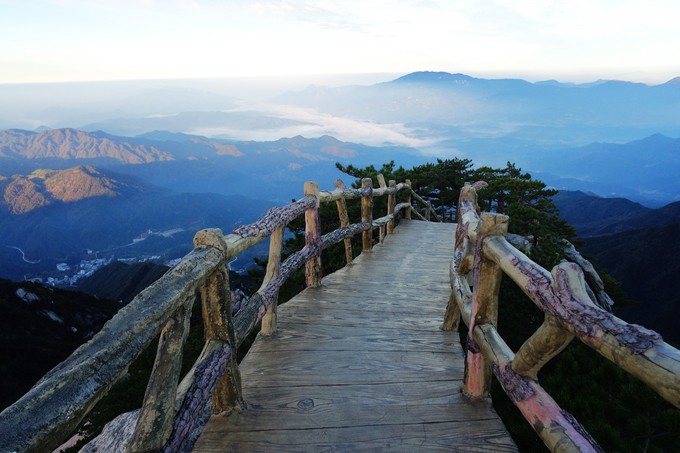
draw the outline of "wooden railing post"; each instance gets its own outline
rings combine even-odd
[[[242,394],[240,371],[236,360],[237,340],[232,319],[231,298],[227,268],[215,272],[207,284],[202,290],[204,321],[206,313],[213,313],[207,319],[216,319],[215,315],[219,312],[223,320],[210,326],[210,324],[206,325],[206,341],[214,339],[229,343],[232,353],[230,356],[226,371],[218,383],[212,396],[212,414],[229,413],[234,410],[241,411],[245,406]]]
[[[387,233],[387,229],[386,225],[380,225],[379,228],[379,242],[381,245],[384,241],[385,237]],[[378,174],[377,177],[380,189],[388,188],[384,177],[382,174]]]
[[[391,189],[395,189],[393,192],[388,193],[388,198],[387,215],[394,215],[394,210],[396,202],[396,182],[395,180],[389,180],[389,186]],[[393,234],[394,230],[394,221],[393,219],[388,222],[387,227],[387,234]]]
[[[140,414],[135,427],[129,446],[127,451],[155,451],[161,449],[167,441],[172,433],[175,410],[175,402],[181,367],[183,346],[189,331],[189,323],[194,297],[190,297],[166,323],[161,332],[157,349],[156,356],[145,394]]]
[[[314,206],[305,211],[305,242],[307,247],[318,247],[320,243],[319,201],[319,191],[317,183],[313,181],[305,182],[304,189],[304,196],[314,196],[317,200]],[[306,283],[307,287],[315,288],[321,285],[322,274],[320,250],[319,254],[308,260],[305,265],[305,269]]]
[[[367,190],[369,194],[362,196],[361,209],[361,221],[372,224],[373,217],[372,213],[373,207],[373,196],[372,192],[373,186],[372,178],[363,178],[361,182],[362,188]],[[362,252],[372,252],[372,228],[370,227],[362,232]]]
[[[546,314],[543,323],[539,328],[521,347],[517,352],[512,362],[512,370],[521,375],[536,380],[538,372],[546,363],[564,349],[571,341],[575,336],[563,328],[557,320],[552,316]]]
[[[468,336],[468,349],[466,358],[465,379],[463,393],[470,398],[475,399],[487,397],[489,392],[491,376],[491,361],[484,357],[479,347],[474,341],[473,332],[476,325],[488,324],[497,326],[498,300],[502,270],[495,262],[485,257],[482,250],[484,239],[491,235],[507,235],[509,217],[504,215],[487,213],[482,213],[479,226],[475,251],[474,272],[474,286]]]
[[[271,280],[279,276],[281,264],[281,254],[284,231],[285,227],[280,227],[275,230],[270,237],[269,254],[266,273],[260,288],[266,288]],[[277,320],[278,290],[275,299],[269,306],[261,322],[261,335],[266,336],[270,336],[277,330]]]
[[[409,188],[406,202],[410,205],[409,209],[406,209],[405,218],[405,219],[410,220],[411,220],[412,201],[411,194],[411,183],[410,179],[406,179],[405,181]]]
[[[336,205],[338,210],[338,214],[341,228],[345,228],[349,226],[349,219],[347,211],[347,207],[345,197],[336,200]],[[352,264],[353,259],[352,255],[351,238],[345,238],[344,241],[345,251],[346,265],[348,266]],[[339,179],[335,181],[334,186],[338,189],[346,189],[346,187],[342,181]]]
[[[232,303],[228,272],[225,264],[212,274],[206,283],[201,289],[202,311],[204,323],[206,342],[213,340],[228,343],[232,352],[225,372],[220,379],[212,396],[212,412],[216,414],[236,410],[240,411],[245,405],[242,395],[240,373],[236,359],[236,352],[238,345],[232,318]],[[226,258],[228,251],[228,246],[220,230],[215,229],[201,230],[194,239],[195,248],[210,246],[220,249]]]

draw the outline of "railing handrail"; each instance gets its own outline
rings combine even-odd
[[[454,329],[461,317],[469,328],[464,392],[470,399],[488,396],[491,371],[495,375],[508,395],[550,449],[564,451],[601,451],[597,444],[571,415],[562,410],[539,384],[536,377],[539,370],[575,337],[648,385],[673,405],[680,408],[680,352],[663,341],[657,333],[633,324],[629,324],[597,306],[578,264],[563,262],[549,272],[506,241],[508,216],[478,212],[476,189],[486,186],[481,182],[474,185],[466,184],[460,195],[455,250],[450,272],[452,293],[445,317],[444,329]],[[509,276],[545,314],[544,324],[514,353],[497,332],[496,325],[500,278],[502,274]],[[473,274],[473,292],[468,283],[469,273]]]
[[[136,426],[131,448],[150,450],[164,447],[169,450],[192,439],[177,437],[179,423],[204,423],[206,402],[200,395],[212,395],[215,385],[221,386],[223,396],[213,396],[212,406],[214,411],[228,411],[242,404],[238,371],[233,352],[258,322],[262,320],[262,334],[271,334],[276,327],[275,310],[279,289],[291,274],[307,262],[308,286],[314,286],[314,272],[320,272],[320,252],[331,245],[357,234],[379,228],[381,240],[392,231],[397,216],[404,209],[408,219],[412,211],[410,182],[384,184],[384,178],[379,177],[380,187],[373,190],[371,179],[364,179],[362,189],[347,189],[339,180],[334,191],[318,191],[314,182],[305,184],[305,197],[285,206],[272,208],[255,223],[240,226],[224,237],[220,230],[201,230],[194,239],[195,249],[157,281],[138,295],[106,324],[98,334],[44,376],[30,391],[0,414],[0,451],[50,451],[65,441],[89,411],[124,374],[134,359],[160,334],[156,360],[140,416],[120,417],[121,423]],[[234,257],[270,236],[270,261],[262,286],[232,318],[226,263]],[[192,370],[177,384],[183,341],[187,334],[191,308],[199,291],[202,297],[206,342],[203,350]],[[283,231],[290,222],[304,213],[308,230],[305,247],[281,262],[280,256]],[[319,235],[318,204],[337,201],[341,227],[323,236]],[[362,222],[348,224],[345,201],[362,198]],[[377,219],[372,219],[372,198],[388,194],[388,214]],[[395,205],[395,193],[407,189],[409,194],[407,202]],[[363,251],[370,251],[373,238],[364,236]],[[351,250],[346,261],[351,265]]]

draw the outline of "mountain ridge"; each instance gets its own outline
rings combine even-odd
[[[586,194],[581,191],[569,191],[561,190],[552,198],[560,212],[560,216],[569,223],[576,228],[579,237],[584,238],[614,234],[639,229],[661,227],[680,222],[680,202],[673,202],[656,209],[649,208],[625,198],[608,198]]]
[[[31,159],[45,158],[74,159],[110,158],[129,164],[136,164],[147,163],[156,161],[171,160],[172,156],[154,147],[147,147],[143,145],[133,145],[123,140],[114,140],[112,135],[101,133],[90,133],[71,128],[45,130],[41,132],[35,132],[17,129],[4,130],[0,131],[0,156]]]

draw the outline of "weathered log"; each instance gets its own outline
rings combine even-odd
[[[394,188],[390,187],[383,187],[373,188],[372,193],[374,198],[383,196],[386,194],[394,194],[400,190],[406,189],[408,186],[405,184],[401,183],[396,185]]]
[[[386,188],[387,186],[386,181],[383,175],[382,174],[378,174],[377,177],[379,188]]]
[[[400,203],[395,206],[394,209],[394,215],[397,216],[403,215],[405,216],[406,211],[410,211],[412,206],[408,203],[404,202],[405,203]]]
[[[227,341],[232,350],[236,350],[237,338],[232,316],[231,303],[231,293],[229,289],[229,276],[225,267],[217,270],[210,280],[206,291],[202,294],[205,298],[205,306],[220,307],[223,322],[226,326],[226,338],[222,335],[211,337],[206,336],[206,340],[214,340]],[[212,413],[216,414],[223,413],[229,413],[234,410],[241,411],[245,406],[242,394],[241,379],[235,355],[231,355],[226,371],[219,379],[212,397]]]
[[[382,217],[381,217],[372,221],[372,227],[373,229],[380,228],[385,226],[391,221],[393,221],[394,217],[393,215],[387,215]]]
[[[230,234],[223,237],[228,246],[228,254],[226,257],[227,261],[232,259],[241,253],[245,250],[261,242],[266,239],[266,236],[250,236],[244,238],[238,235],[234,234]]]
[[[457,303],[455,293],[452,291],[449,297],[442,325],[440,330],[449,331],[453,331],[458,329],[458,327],[461,315],[460,313],[460,309]]]
[[[253,237],[269,237],[277,228],[284,227],[307,210],[315,206],[318,206],[319,200],[317,187],[317,196],[307,195],[301,199],[285,206],[272,208],[260,219],[252,224],[242,225],[235,229],[232,233],[242,238]]]
[[[131,303],[124,307],[87,343],[78,348],[72,355],[49,372],[28,392],[14,404],[0,413],[0,451],[22,451],[47,450],[56,448],[70,435],[85,415],[108,390],[126,371],[129,365],[159,333],[168,318],[190,297],[195,294],[214,270],[224,263],[224,256],[217,249],[205,248],[191,252],[161,278],[137,296]]]
[[[228,327],[227,318],[231,313],[231,295],[228,283],[228,274],[226,274],[226,266],[224,268],[217,270],[208,278],[206,283],[201,289],[201,297],[202,315],[206,339],[220,339],[226,341],[228,340]],[[211,247],[216,248],[222,252],[225,256],[228,255],[228,246],[222,235],[220,230],[208,229],[198,233],[194,239],[195,247]]]
[[[482,241],[486,238],[504,235],[507,231],[509,218],[505,215],[497,214],[483,213],[480,221],[476,248],[474,268],[474,289],[472,298],[471,315],[468,334],[468,350],[466,360],[466,368],[463,392],[466,396],[473,399],[488,397],[491,380],[491,362],[478,352],[473,344],[472,334],[475,326],[485,324],[496,325],[498,313],[498,298],[502,273],[501,268],[493,261],[485,257],[481,252]]]
[[[348,227],[344,228],[340,228],[333,231],[322,236],[320,242],[322,251],[334,244],[345,238],[350,237],[372,228],[372,225],[368,223],[363,222],[361,223],[353,224]]]
[[[342,199],[346,200],[357,199],[367,195],[367,191],[363,189],[351,189],[347,188],[343,186],[344,187],[336,187],[336,189],[332,191],[319,191],[319,199],[320,203],[325,203]]]
[[[590,262],[583,257],[569,241],[563,240],[565,254],[568,260],[579,265],[584,273],[586,282],[588,283],[588,287],[593,291],[593,300],[599,307],[611,312],[614,302],[604,289],[604,283]]]
[[[341,228],[345,228],[349,226],[349,221],[346,202],[344,198],[339,198],[336,202],[340,224]],[[352,252],[351,239],[347,237],[344,241],[345,253],[346,265],[349,266],[352,264],[353,260]],[[337,189],[342,190],[346,188],[343,182],[337,179],[334,184]]]
[[[406,202],[411,208],[412,204],[412,200],[411,196],[412,190],[407,191],[407,198]],[[405,211],[405,217],[407,220],[411,220],[411,213],[412,209],[409,209]],[[411,188],[411,183],[410,179],[406,179],[406,185],[407,185],[410,190]]]
[[[595,305],[588,296],[582,271],[575,263],[563,263],[555,267],[552,275],[514,248],[503,237],[489,237],[484,242],[484,254],[498,263],[506,274],[515,281],[518,285],[537,306],[560,321],[562,326],[592,348],[647,384],[673,405],[680,408],[680,352],[663,342],[660,335],[643,327],[627,323]]]
[[[510,244],[512,244],[516,248],[526,254],[529,254],[531,250],[531,241],[527,237],[516,234],[508,233],[506,236],[506,238]]]
[[[474,245],[477,239],[477,231],[479,223],[479,209],[477,203],[477,194],[474,186],[466,182],[460,194],[457,212],[457,224],[454,257],[458,274],[465,275],[471,271],[473,265]]]
[[[121,414],[105,425],[101,433],[81,448],[79,453],[127,452],[137,421],[139,417],[140,409],[133,411]]]
[[[304,189],[305,197],[312,197],[317,200],[316,204],[305,211],[305,242],[306,246],[311,248],[316,246],[320,239],[319,198],[319,191],[316,182],[305,182]],[[305,265],[306,270],[305,273],[307,287],[315,288],[320,286],[322,277],[321,258],[320,254],[309,258]]]
[[[546,445],[551,452],[604,452],[581,425],[576,421],[572,415],[563,410],[559,406],[541,386],[535,381],[519,375],[512,370],[513,353],[497,332],[494,326],[487,324],[476,327],[473,334],[475,341],[479,346],[484,356],[493,362],[493,372],[507,394]]]
[[[441,329],[445,331],[456,330],[458,326],[461,316],[468,327],[470,323],[472,299],[472,293],[465,277],[459,275],[456,271],[456,263],[452,259],[449,270],[449,276],[451,288],[451,294],[446,309],[443,323]]]
[[[419,201],[425,206],[426,210],[426,217],[429,221],[430,211],[434,217],[438,222],[442,222],[441,218],[438,215],[434,210],[430,202],[424,199],[412,190],[410,192],[412,197]]]
[[[573,334],[565,330],[555,318],[546,314],[543,324],[539,328],[518,350],[512,363],[512,368],[514,372],[531,379],[537,379],[537,373],[546,363],[564,349],[571,341],[574,337]]]
[[[221,348],[224,342],[221,340],[206,340],[202,350],[192,367],[186,374],[178,386],[176,394],[175,412],[178,412],[184,399],[195,379],[195,375],[196,369],[204,359],[210,355],[214,351]]]
[[[268,306],[263,295],[259,292],[257,292],[249,298],[247,306],[234,315],[234,326],[237,339],[237,346],[241,345],[243,341],[250,333],[257,323],[265,314]],[[274,284],[271,282],[270,286]],[[304,263],[303,261],[300,266]]]
[[[189,323],[194,297],[190,297],[166,323],[161,332],[155,360],[146,390],[142,406],[130,444],[131,451],[149,451],[161,449],[171,435],[175,410],[176,393],[182,362],[182,351],[189,329]]]
[[[228,344],[217,340],[210,340],[219,343],[219,347],[215,349],[203,359],[196,368],[194,381],[191,386],[175,419],[172,435],[162,451],[167,453],[188,452],[192,450],[194,444],[211,414],[210,407],[211,398],[220,380],[232,359],[233,354]]]
[[[222,266],[215,271],[206,284],[201,290],[202,306],[206,340],[215,339],[228,342],[233,348],[237,342],[232,317],[232,305],[229,278],[226,266]],[[217,390],[212,397],[213,402],[212,407],[213,413],[230,412],[235,409],[240,410],[244,405],[241,388],[240,374],[235,359],[228,364],[228,370],[221,378],[217,385]],[[219,229],[207,229],[198,233],[194,239],[195,247],[209,247],[218,248],[226,257],[228,253],[228,246]]]
[[[388,198],[387,215],[394,215],[396,201],[396,197],[395,193],[389,193]],[[387,234],[393,234],[394,230],[394,219],[387,223]],[[396,188],[396,180],[389,180],[389,188]]]
[[[362,188],[372,191],[367,196],[362,197],[361,211],[361,221],[364,222],[372,223],[373,217],[372,211],[373,209],[372,180],[369,178],[362,178]],[[372,229],[362,231],[362,251],[369,254],[372,250]]]
[[[599,307],[611,312],[614,302],[604,289],[604,284],[601,278],[590,262],[582,256],[570,242],[566,240],[562,240],[565,256],[568,261],[578,264],[584,272],[585,278],[588,285],[588,289],[592,291],[591,298]],[[531,237],[527,237],[509,233],[506,238],[510,244],[525,254],[529,254],[531,249]]]
[[[274,231],[270,237],[269,254],[267,265],[266,273],[261,285],[263,290],[269,283],[279,275],[281,264],[281,254],[284,232],[284,226]],[[261,324],[261,334],[265,336],[270,336],[277,330],[277,300],[268,307]],[[278,289],[276,292],[278,300]]]
[[[420,220],[424,221],[428,221],[426,217],[425,217],[419,212],[411,206],[409,210],[407,210],[407,213],[414,213]],[[407,214],[407,219],[410,219],[410,214]]]

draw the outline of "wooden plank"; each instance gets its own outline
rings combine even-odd
[[[323,351],[360,350],[389,351],[421,351],[436,352],[449,351],[453,354],[462,353],[458,342],[457,333],[438,331],[424,331],[416,333],[409,330],[396,334],[392,329],[381,327],[368,330],[362,330],[352,326],[336,326],[332,329],[316,324],[287,323],[283,325],[275,337],[268,341],[259,341],[258,352],[279,352],[293,349],[299,351],[313,349]]]
[[[454,225],[403,221],[383,243],[374,247],[372,253],[359,255],[352,265],[323,278],[320,288],[309,288],[278,308],[278,331],[271,337],[258,337],[240,366],[247,409],[229,417],[213,417],[195,447],[195,451],[484,451],[517,451],[515,446],[487,400],[472,404],[460,395],[465,364],[457,332],[443,332],[440,328],[451,291],[448,274],[453,253]]]
[[[208,439],[200,439],[200,451],[209,452],[222,452],[226,451],[251,452],[370,452],[381,451],[413,453],[417,451],[440,452],[516,452],[517,448],[507,434],[504,428],[499,429],[497,421],[481,420],[470,426],[468,421],[462,422],[421,423],[416,421],[407,424],[330,428],[322,427],[314,429],[289,430],[282,427],[264,431],[241,432],[238,437],[229,435],[225,439],[215,435]]]
[[[330,328],[341,326],[354,326],[361,329],[370,329],[384,318],[384,313],[381,318],[377,312],[358,313],[357,311],[345,310],[339,310],[331,314],[327,313],[298,313],[295,317],[290,319],[300,323],[313,324],[321,323],[326,325]],[[381,324],[381,328],[397,330],[407,330],[417,332],[424,330],[431,330],[438,329],[441,324],[441,319],[428,318],[428,319],[417,318],[397,317]]]
[[[242,367],[241,374],[243,385],[272,386],[309,385],[341,385],[363,383],[367,384],[374,383],[405,382],[421,381],[425,378],[432,381],[441,380],[461,379],[464,371],[463,364],[451,359],[452,354],[443,352],[439,353],[428,352],[410,353],[387,351],[334,351],[331,357],[328,351],[291,351],[272,354],[265,352],[250,351],[248,357],[252,360]]]
[[[430,383],[428,395],[424,395],[419,383],[405,383],[374,385],[330,386],[305,386],[289,388],[277,387],[267,388],[268,399],[262,398],[260,390],[244,395],[250,401],[247,410],[237,414],[227,424],[224,417],[209,427],[212,431],[227,435],[231,433],[262,430],[262,426],[283,426],[287,429],[307,429],[323,427],[348,427],[372,425],[391,425],[399,423],[411,423],[415,420],[425,423],[436,423],[449,421],[484,420],[495,420],[488,410],[488,403],[469,404],[455,387],[447,381]],[[362,417],[356,417],[357,408],[362,408]]]

